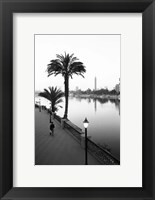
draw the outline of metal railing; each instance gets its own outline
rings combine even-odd
[[[61,123],[61,117],[55,114],[54,113],[54,118],[59,122]]]
[[[69,121],[65,121],[64,124],[64,128],[65,128],[70,131],[70,134],[71,132],[73,136],[77,139],[80,144],[81,142],[81,134],[83,134],[82,130],[78,127],[73,124]]]

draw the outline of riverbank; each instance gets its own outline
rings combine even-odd
[[[96,159],[101,163],[105,165],[119,165],[120,163],[121,162],[104,147],[100,145],[100,146],[91,140],[91,137],[87,136],[87,149],[90,153]],[[63,120],[63,128],[66,128],[75,139],[80,143],[82,148],[85,148],[85,135],[83,131],[77,126],[70,121],[68,120]],[[59,120],[61,123],[61,119],[59,116]],[[57,118],[58,118],[58,116],[54,116]]]

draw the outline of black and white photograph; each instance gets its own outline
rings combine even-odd
[[[34,98],[35,136],[35,158],[34,165],[120,165],[120,105],[121,101],[120,97],[121,79],[121,34],[34,34],[34,53],[35,85]]]

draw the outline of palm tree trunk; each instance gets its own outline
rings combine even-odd
[[[65,89],[65,108],[64,119],[67,119],[68,115],[68,103],[69,89],[69,78],[67,74],[65,77],[64,85]]]
[[[56,111],[54,109],[54,104],[52,102],[52,112]]]

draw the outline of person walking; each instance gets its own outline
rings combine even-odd
[[[50,135],[54,136],[54,130],[55,126],[53,122],[51,122],[50,125]]]

